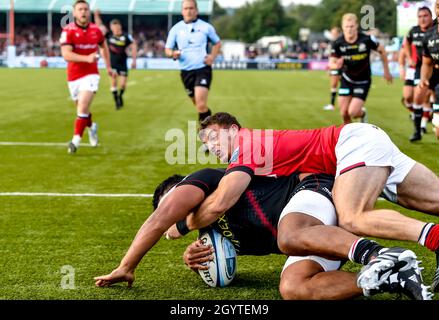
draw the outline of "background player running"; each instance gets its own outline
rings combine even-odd
[[[120,21],[116,19],[111,20],[110,27],[111,32],[108,31],[101,18],[99,10],[94,10],[94,17],[96,24],[100,27],[106,38],[110,52],[111,66],[113,70],[113,74],[111,78],[111,92],[112,92],[117,110],[123,107],[124,103],[123,99],[123,95],[126,89],[128,74],[127,58],[128,60],[127,50],[131,50],[132,60],[131,69],[136,69],[136,64],[138,47],[136,42],[131,35],[123,31],[122,25]]]
[[[418,86],[421,77],[421,73],[423,50],[423,41],[427,30],[431,28],[433,24],[433,20],[431,10],[427,7],[420,7],[417,12],[418,20],[418,25],[411,28],[405,39],[403,50],[408,63],[408,67],[406,73],[404,89],[404,104],[409,110],[413,112],[413,118],[415,130],[414,135],[409,139],[413,142],[421,139],[421,131],[426,132],[427,123],[430,117],[429,91],[428,88],[420,89]]]
[[[383,46],[379,44],[375,38],[358,31],[357,15],[350,13],[346,13],[342,19],[342,27],[343,35],[333,43],[329,65],[329,69],[337,69],[342,68],[342,74],[338,100],[341,114],[344,124],[351,123],[352,118],[360,118],[362,122],[367,122],[367,114],[364,106],[371,84],[371,77],[370,54],[371,50],[378,51],[381,57],[383,63],[384,77],[388,82],[392,82],[392,77],[389,70],[387,55]]]
[[[113,73],[111,69],[108,46],[102,33],[98,26],[90,22],[90,11],[89,4],[83,0],[77,0],[74,5],[74,22],[68,25],[63,29],[60,40],[62,56],[68,63],[67,72],[69,89],[72,98],[75,102],[77,109],[77,117],[75,122],[74,135],[68,146],[68,153],[75,153],[79,147],[85,128],[89,127],[89,136],[91,146],[98,146],[97,124],[92,121],[92,115],[90,112],[90,108],[94,95],[98,90],[100,78],[97,63],[99,57],[98,52],[99,46],[101,49],[101,53],[106,65],[107,71],[110,77]]]
[[[425,90],[429,88],[434,91],[435,98],[435,102],[433,105],[433,118],[432,122],[434,127],[435,134],[439,139],[439,66],[439,25],[437,24],[425,33],[423,44],[423,57],[421,71],[421,80],[419,85],[420,89]],[[435,10],[437,17],[439,13],[439,0],[437,0],[435,4]],[[417,138],[421,139],[420,131],[420,127],[415,128],[415,135],[418,134]],[[419,120],[415,125],[420,125]]]

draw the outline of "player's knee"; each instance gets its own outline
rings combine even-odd
[[[361,234],[360,219],[361,221],[361,214],[355,214],[351,215],[339,215],[338,218],[338,226],[352,233],[357,234]]]
[[[302,300],[307,299],[303,283],[304,282],[298,279],[294,278],[292,279],[287,279],[289,280],[282,279],[279,286],[279,290],[281,297],[285,300]]]

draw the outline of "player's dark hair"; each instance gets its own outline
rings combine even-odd
[[[217,124],[226,128],[229,128],[233,125],[237,125],[240,130],[241,126],[237,119],[232,115],[228,113],[224,112],[219,112],[207,117],[206,119],[201,122],[200,126],[200,130],[206,129],[209,126]]]
[[[421,6],[423,7],[418,8],[418,13],[421,11],[428,11],[430,15],[431,16],[432,16],[432,12],[430,8],[426,6]]]
[[[85,0],[75,0],[75,2],[73,6],[74,7],[75,7],[79,4],[83,3],[88,5],[89,7],[89,3]]]
[[[116,19],[112,19],[110,22],[110,25],[120,25],[120,26],[122,25],[120,20]]]
[[[173,187],[184,179],[184,176],[176,174],[176,175],[171,176],[166,179],[160,183],[157,187],[154,192],[152,203],[154,210],[156,210],[158,206],[160,200],[163,195]]]

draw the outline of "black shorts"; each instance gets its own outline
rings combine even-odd
[[[418,85],[420,81],[421,75],[421,67],[416,67],[415,71],[413,76],[409,77],[408,76],[407,74],[404,85],[406,86],[410,86],[414,87]],[[410,72],[408,68],[406,72]]]
[[[111,66],[112,70],[119,76],[123,76],[127,77],[128,75],[128,69],[126,61],[125,63],[112,63]]]
[[[195,86],[207,87],[205,88],[210,89],[212,78],[212,68],[209,66],[207,66],[202,68],[188,71],[182,70],[181,73],[181,78],[185,88],[186,92],[189,97],[194,97],[195,92],[194,91]]]
[[[329,73],[331,77],[332,76],[341,76],[342,70],[340,69],[330,69]]]
[[[342,76],[339,91],[339,96],[351,96],[355,98],[358,98],[364,101],[366,101],[369,91],[371,84],[371,80],[366,81],[363,83],[353,83],[349,81]]]
[[[325,174],[312,174],[303,179],[296,187],[293,192],[292,197],[299,192],[305,190],[313,191],[318,193],[324,196],[333,203],[332,194],[332,190],[335,178],[333,176]]]

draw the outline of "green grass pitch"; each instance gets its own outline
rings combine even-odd
[[[162,240],[146,256],[136,271],[136,281],[130,290],[124,284],[106,288],[96,288],[92,277],[108,273],[117,266],[140,226],[151,212],[151,199],[130,198],[0,197],[0,299],[280,299],[278,288],[279,277],[285,258],[281,256],[238,257],[238,276],[229,288],[219,289],[208,288],[198,275],[187,269],[181,261],[184,248],[197,236],[192,234],[179,241]],[[199,164],[170,165],[165,162],[165,151],[171,142],[165,142],[165,133],[173,127],[187,132],[187,120],[197,120],[194,108],[185,94],[177,72],[133,71],[130,76],[124,110],[115,111],[107,77],[103,76],[99,92],[92,106],[93,117],[100,125],[100,145],[97,149],[81,148],[75,156],[67,155],[67,147],[39,146],[0,146],[0,192],[111,193],[151,193],[161,180],[174,173],[187,174],[204,166]],[[259,128],[311,128],[341,123],[338,112],[328,112],[321,109],[329,100],[329,77],[323,72],[215,71],[209,104],[214,111],[227,111],[237,115],[244,126]],[[0,69],[0,142],[66,142],[71,138],[75,111],[69,98],[64,70],[48,70]],[[388,85],[380,78],[375,78],[368,101],[369,121],[384,128],[403,151],[439,174],[438,142],[430,132],[419,144],[409,144],[408,138],[412,132],[412,124],[400,102],[402,82],[397,79],[393,85]],[[427,283],[431,282],[435,265],[434,255],[418,245],[393,241],[381,241],[388,245],[401,244],[413,249],[424,262],[424,277]],[[61,289],[61,267],[69,265],[75,269],[75,289]],[[438,224],[439,218],[400,209],[405,214]],[[373,299],[394,299],[393,295],[382,294]],[[358,271],[359,267],[349,263],[343,268]],[[395,207],[389,203],[379,202],[378,207]]]

